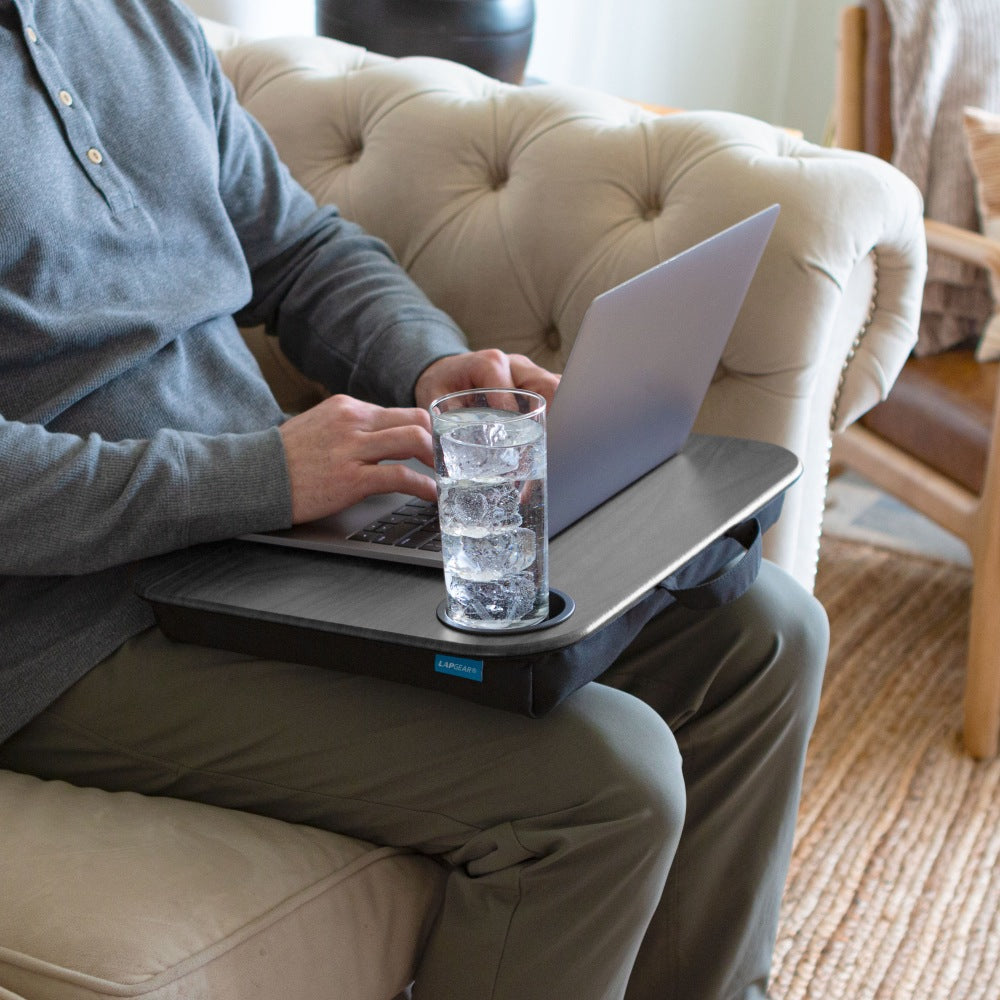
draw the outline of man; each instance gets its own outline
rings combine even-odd
[[[468,386],[521,385],[552,396],[557,379],[522,357],[466,352],[459,330],[414,288],[384,247],[295,186],[259,128],[239,108],[193,18],[172,0],[0,0],[0,123],[6,146],[0,174],[0,766],[102,787],[192,798],[320,826],[433,854],[451,869],[447,895],[419,970],[415,995],[440,1000],[645,997],[763,997],[806,748],[816,709],[826,647],[826,619],[814,600],[771,565],[743,600],[710,614],[671,609],[649,625],[601,683],[586,686],[545,719],[535,721],[369,678],[171,643],[127,585],[126,565],[151,554],[314,518],[374,492],[401,490],[432,498],[433,483],[381,458],[431,457],[426,404],[438,394]],[[267,323],[294,362],[336,394],[316,408],[286,420],[239,337],[235,323]]]

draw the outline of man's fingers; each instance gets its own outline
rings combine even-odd
[[[433,399],[451,392],[473,388],[497,388],[516,387],[536,391],[551,403],[559,380],[558,376],[540,367],[524,355],[508,355],[500,351],[490,349],[459,355],[447,356],[428,366],[417,381],[416,398],[423,407],[429,405]]]
[[[429,413],[419,409],[386,409],[342,395],[331,397],[314,407],[288,419],[280,427],[290,484],[293,522],[308,521],[343,509],[371,494],[386,492],[408,492],[432,501],[436,495],[431,479],[401,465],[379,465],[383,460],[417,458],[428,465],[433,465]]]
[[[370,419],[369,426],[371,430],[380,430],[395,427],[417,426],[430,432],[430,419],[427,411],[421,408],[383,408],[371,404]]]
[[[436,500],[436,484],[432,478],[420,473],[406,465],[397,463],[391,463],[371,466],[367,472],[366,494],[389,493],[403,493],[431,501]]]
[[[358,457],[365,462],[376,463],[384,460],[416,458],[428,465],[433,465],[433,450],[430,432],[422,426],[410,425],[394,426],[368,432],[363,435],[358,446]]]
[[[540,367],[525,356],[517,355],[509,355],[510,371],[514,386],[533,391],[541,395],[551,404],[553,398],[560,379],[558,375]]]

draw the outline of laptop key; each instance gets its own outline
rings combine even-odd
[[[414,498],[401,506],[395,512],[369,524],[349,537],[353,539],[381,545],[393,545],[413,549],[425,549],[429,551],[440,551],[441,547],[437,516],[437,503]]]
[[[380,532],[363,529],[350,535],[348,539],[374,543],[385,544],[385,537]]]
[[[424,548],[427,544],[437,540],[440,545],[440,540],[439,536],[436,532],[424,530],[417,530],[399,540],[396,544],[402,547],[411,548]]]
[[[437,517],[437,503],[434,501],[430,501],[414,498],[395,510],[394,513],[402,515],[409,515],[431,517]]]
[[[410,534],[414,532],[415,528],[412,524],[400,523],[395,524],[388,524],[383,527],[382,534],[385,539],[384,544],[395,544]]]

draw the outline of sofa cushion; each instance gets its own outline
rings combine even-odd
[[[0,770],[0,988],[37,1000],[78,1000],[100,996],[229,1000],[254,998],[388,1000],[408,983],[435,910],[444,876],[431,860],[323,831],[230,810],[164,798],[98,791]]]

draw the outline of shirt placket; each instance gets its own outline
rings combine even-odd
[[[73,88],[70,78],[57,55],[47,43],[43,31],[36,23],[33,4],[14,1],[21,14],[22,28],[29,53],[38,74],[63,125],[65,138],[70,151],[90,181],[103,196],[111,209],[117,213],[131,209],[134,204],[130,188],[102,142],[93,119]]]

